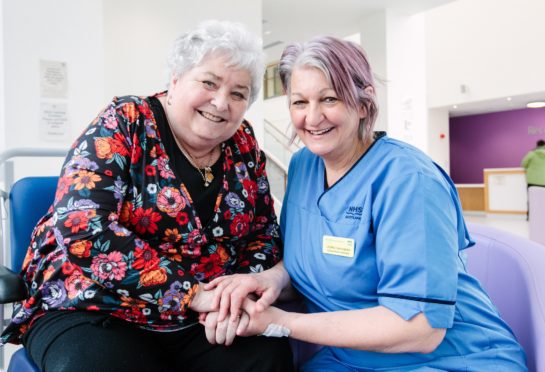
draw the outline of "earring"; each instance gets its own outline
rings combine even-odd
[[[171,106],[172,104],[172,100],[170,95],[167,96],[167,100],[166,102],[168,106]]]

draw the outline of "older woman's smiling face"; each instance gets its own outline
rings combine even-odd
[[[172,79],[169,94],[171,98],[171,104],[168,109],[169,120],[171,121],[172,129],[177,138],[194,150],[206,151],[231,137],[237,130],[249,105],[249,99],[251,83],[251,77],[248,70],[227,66],[226,58],[220,54],[213,54],[204,58],[201,63],[184,73],[181,77]]]

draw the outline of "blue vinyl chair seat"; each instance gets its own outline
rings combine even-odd
[[[33,229],[42,216],[46,214],[49,207],[52,203],[55,195],[58,177],[27,177],[16,182],[11,189],[9,195],[10,244],[11,266],[15,272],[19,272],[28,248]],[[6,302],[21,300],[27,296],[26,287],[18,275],[2,267],[1,269],[3,286],[0,290],[3,300],[11,300]],[[27,354],[26,350],[22,347],[12,355],[7,372],[38,372],[39,369]]]

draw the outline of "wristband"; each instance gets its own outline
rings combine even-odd
[[[290,329],[278,324],[270,323],[262,334],[262,336],[271,337],[289,337],[290,333],[291,333]]]

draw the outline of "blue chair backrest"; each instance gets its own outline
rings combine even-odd
[[[10,243],[11,251],[11,269],[16,272],[20,271],[30,240],[33,229],[39,220],[46,214],[49,207],[53,202],[59,177],[28,177],[18,180],[12,187],[10,191],[9,198],[10,233],[11,239]]]

